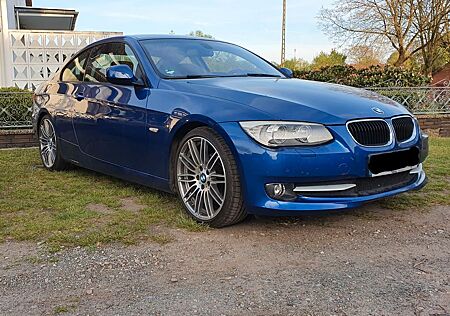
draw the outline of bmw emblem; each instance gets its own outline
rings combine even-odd
[[[377,107],[372,108],[373,111],[378,114],[384,114],[384,111],[381,109]]]

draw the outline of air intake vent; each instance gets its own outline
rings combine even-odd
[[[391,132],[389,127],[386,121],[382,120],[363,120],[359,121],[353,121],[348,124],[348,129],[355,141],[361,145],[368,146],[380,146],[387,145],[391,140]]]
[[[413,136],[414,128],[414,123],[412,118],[410,117],[401,117],[399,118],[394,118],[392,121],[396,136],[398,142],[402,142],[406,141],[412,137]]]

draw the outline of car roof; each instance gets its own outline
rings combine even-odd
[[[83,50],[90,48],[99,44],[117,41],[120,40],[120,41],[128,39],[138,40],[136,41],[155,39],[179,39],[202,40],[206,40],[227,43],[226,42],[210,38],[198,37],[187,35],[182,35],[160,34],[143,34],[141,35],[126,35],[109,37],[95,41],[83,48]]]
[[[182,35],[162,34],[143,34],[141,35],[132,35],[128,36],[131,37],[137,40],[158,39],[196,39],[211,40],[215,40],[211,38],[209,38],[199,37],[187,35]]]
[[[187,35],[177,35],[165,34],[167,35],[162,34],[158,35],[159,34],[149,34],[145,35],[129,35],[117,36],[109,37],[96,41],[95,44],[106,42],[109,42],[117,40],[132,39],[140,41],[142,40],[157,39],[191,39],[204,40],[217,41],[217,40],[209,38],[191,36]]]
[[[214,39],[215,38],[208,38],[185,35],[160,34],[159,34],[144,34],[140,35],[124,35],[108,37],[95,41],[82,48],[77,54],[77,55],[91,48],[101,44],[130,39],[137,41],[147,40],[154,39],[182,39],[199,40],[203,40],[219,42],[230,44],[231,43]],[[64,66],[71,61],[73,57],[66,60]]]

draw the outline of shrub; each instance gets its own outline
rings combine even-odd
[[[302,79],[342,84],[357,87],[382,87],[399,86],[404,87],[425,86],[431,82],[431,77],[425,76],[414,71],[406,70],[388,65],[384,66],[372,66],[368,68],[358,69],[349,65],[335,65],[337,66],[324,67],[319,70],[303,71],[294,71],[294,77]]]
[[[32,97],[33,93],[30,91],[12,87],[8,88],[0,88],[0,128],[11,127],[18,127],[32,124],[31,123],[31,117]]]

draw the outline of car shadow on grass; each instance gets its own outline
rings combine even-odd
[[[384,220],[391,217],[412,209],[419,211],[426,211],[427,207],[420,208],[416,207],[417,203],[411,204],[410,192],[402,196],[391,197],[385,199],[367,203],[355,208],[340,210],[318,211],[308,211],[300,215],[284,216],[260,216],[250,215],[242,222],[233,226],[242,227],[263,226],[268,229],[284,226],[284,227],[301,225],[306,226],[313,226],[324,227],[331,226],[350,219],[373,220]],[[187,231],[198,232],[206,231],[210,229],[207,225],[197,224],[184,213],[183,207],[177,196],[173,194],[157,190],[152,188],[123,180],[117,178],[79,167],[73,166],[69,172],[77,172],[79,176],[91,178],[94,177],[104,180],[120,187],[129,188],[144,195],[155,196],[161,197],[166,203],[173,204],[176,211],[180,214],[175,225],[170,224],[170,218],[166,222],[169,226],[186,229]],[[133,208],[139,207],[139,204],[134,197],[121,199],[122,203],[134,204]],[[413,198],[420,201],[426,198],[422,193],[414,193]],[[104,210],[102,205],[99,206],[94,204],[92,207]]]
[[[357,221],[382,221],[395,219],[398,222],[404,214],[408,214],[411,210],[399,209],[398,210],[386,207],[382,200],[377,202],[369,203],[356,208],[342,210],[324,211],[314,211],[305,213],[300,215],[286,216],[267,216],[251,215],[243,222],[240,225],[247,228],[254,227],[263,227],[269,230],[273,228],[285,227],[288,228],[298,226],[330,227],[344,225]]]

